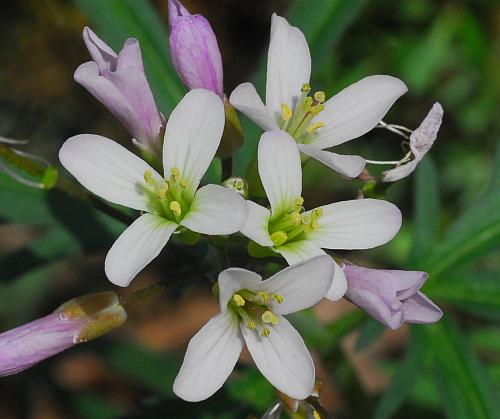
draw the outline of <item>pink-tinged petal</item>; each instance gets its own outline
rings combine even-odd
[[[265,132],[261,137],[258,148],[258,169],[261,180],[267,196],[271,205],[271,219],[275,219],[279,217],[289,210],[293,204],[293,201],[301,195],[302,187],[302,170],[301,166],[300,155],[295,142],[289,134],[283,131],[278,130]]]
[[[232,106],[241,112],[266,131],[279,129],[279,126],[269,113],[266,107],[259,96],[255,88],[252,84],[247,82],[239,85],[231,94],[230,98],[230,102]]]
[[[59,158],[62,164],[82,185],[93,193],[111,202],[139,210],[148,211],[149,204],[148,198],[144,191],[144,172],[150,171],[154,179],[158,181],[163,178],[144,161],[117,143],[104,137],[88,134],[81,134],[66,140],[59,152]]]
[[[188,181],[188,189],[193,195],[196,190],[202,177],[208,168],[218,148],[223,132],[225,120],[224,107],[220,98],[211,91],[204,89],[197,89],[189,91],[172,112],[166,126],[165,137],[163,147],[163,162],[165,177],[170,177],[172,168],[179,168],[182,177]]]
[[[361,173],[365,166],[366,162],[362,157],[351,155],[342,155],[320,149],[315,145],[298,144],[299,150],[306,155],[314,159],[319,161],[339,173],[350,178],[355,178]]]
[[[178,225],[161,217],[150,214],[144,214],[134,221],[119,237],[115,242],[107,254],[105,262],[105,271],[109,280],[116,285],[124,287],[128,286],[138,273],[158,255],[168,241],[171,235],[176,229]]]
[[[414,160],[396,167],[392,169],[382,172],[382,182],[394,182],[404,178],[410,175],[416,168],[419,162],[415,159]]]
[[[214,394],[223,384],[234,368],[243,347],[243,339],[238,328],[237,321],[230,312],[223,312],[212,318],[190,341],[180,370],[174,382],[173,390],[176,395],[184,400],[193,402],[203,400]]]
[[[116,67],[117,61],[117,54],[104,42],[88,27],[85,27],[83,31],[83,36],[84,42],[93,60],[98,66],[100,72],[103,72],[111,70],[114,71]]]
[[[284,317],[278,315],[278,325],[270,327],[271,332],[269,336],[263,338],[257,330],[251,330],[242,323],[240,327],[249,351],[257,367],[270,383],[280,391],[292,398],[302,400],[308,397],[313,391],[315,376],[314,364],[308,351],[300,335]]]
[[[415,323],[420,324],[433,323],[439,321],[443,314],[442,310],[420,291],[411,297],[403,301],[403,308],[405,321],[408,323]]]
[[[304,35],[299,29],[290,25],[283,17],[273,14],[272,18],[270,42],[268,53],[267,70],[266,95],[266,106],[271,116],[275,121],[279,121],[281,117],[281,105],[286,104],[293,110],[300,96],[303,84],[308,83],[310,78],[311,68],[311,59],[308,45]]]
[[[240,230],[241,233],[255,242],[262,246],[273,246],[268,230],[268,225],[270,217],[270,211],[266,208],[251,201],[246,201],[248,211],[248,215],[245,222]]]
[[[222,60],[216,37],[208,21],[202,15],[191,15],[177,0],[169,0],[169,20],[170,34],[169,38],[170,52],[173,64],[184,83],[189,89],[204,88],[212,91],[223,98],[223,73]]]
[[[331,285],[335,270],[335,266],[331,257],[327,255],[321,255],[304,261],[286,268],[267,279],[257,286],[259,290],[267,291],[272,296],[273,292],[283,297],[283,301],[279,303],[271,298],[269,304],[274,313],[284,315],[296,312],[311,307],[316,304],[324,298]]]
[[[219,290],[219,304],[222,312],[223,311],[227,310],[228,303],[234,294],[242,289],[254,290],[261,284],[262,280],[261,276],[251,271],[238,268],[229,268],[220,273],[218,278]]]
[[[349,140],[359,137],[372,129],[379,123],[395,101],[407,91],[406,85],[400,80],[392,76],[380,75],[366,77],[344,89],[325,103],[325,108],[312,122],[324,122],[326,126],[319,130],[314,144],[320,148],[326,148],[341,144]]]
[[[283,256],[286,260],[289,265],[292,265],[303,261],[315,256],[324,255],[325,253],[322,249],[313,242],[308,240],[300,240],[287,243],[274,249]]]
[[[245,200],[236,191],[217,185],[206,185],[198,190],[195,195],[189,211],[179,224],[193,231],[204,234],[217,235],[231,234],[240,230],[247,217],[248,211]]]
[[[321,207],[324,215],[318,220],[319,224],[318,229],[306,234],[306,238],[321,248],[334,249],[366,249],[376,247],[386,243],[392,239],[401,227],[402,217],[400,210],[393,204],[386,201],[373,199],[361,199],[357,200],[344,201],[327,205]]]
[[[144,73],[144,68],[140,46],[138,40],[134,38],[130,38],[125,41],[124,45],[117,58],[116,70],[119,71],[121,70],[124,71],[128,69],[135,69],[143,73]],[[147,86],[148,91],[150,86]]]
[[[334,261],[335,268],[333,280],[331,286],[328,291],[325,297],[332,301],[336,301],[343,297],[347,290],[348,285],[347,283],[347,279],[343,270],[338,264]]]

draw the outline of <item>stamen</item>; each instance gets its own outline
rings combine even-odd
[[[269,311],[265,311],[262,315],[261,317],[263,322],[267,324],[271,324],[275,327],[278,323],[278,318],[273,312]]]
[[[176,201],[172,201],[169,206],[170,210],[174,213],[174,215],[178,217],[180,216],[182,212],[181,205]]]
[[[168,184],[164,183],[159,187],[159,188],[157,191],[157,198],[161,200],[165,199],[168,191]]]
[[[179,183],[182,188],[186,188],[188,185],[188,180],[184,178],[182,179],[181,179]]]
[[[311,108],[313,104],[313,98],[309,97],[306,97],[302,103],[301,105],[301,109],[306,112],[311,110]]]
[[[270,330],[266,327],[265,326],[261,334],[262,337],[268,337],[270,334]]]
[[[324,103],[325,101],[325,92],[323,91],[318,91],[314,93],[314,99],[319,103]]]
[[[304,83],[301,88],[301,92],[304,93],[309,93],[309,92],[311,89],[310,84],[308,83]]]
[[[245,300],[237,293],[233,295],[233,299],[236,304],[236,305],[240,307],[245,305]]]
[[[284,300],[284,299],[280,294],[274,293],[270,296],[279,304],[281,304]]]
[[[295,211],[290,214],[292,219],[292,222],[295,226],[300,224],[302,219],[300,213],[296,211]]]
[[[246,324],[247,328],[252,329],[256,329],[256,325],[254,321],[252,319],[248,319],[246,322]]]
[[[153,185],[154,184],[153,175],[151,170],[146,170],[144,173],[144,179],[147,185]]]
[[[309,134],[313,134],[316,130],[324,127],[325,125],[325,123],[321,122],[317,122],[315,123],[314,123],[308,127],[307,131]]]
[[[263,303],[267,303],[267,302],[269,299],[269,295],[267,291],[261,291],[256,294],[262,299]]]
[[[305,224],[309,224],[311,221],[311,216],[309,214],[305,214],[305,213],[301,215],[302,223]]]
[[[303,206],[304,202],[304,198],[300,196],[296,198],[295,198],[293,202],[293,206],[296,208],[300,209]]]
[[[288,238],[287,234],[285,231],[279,230],[281,231],[277,231],[271,234],[271,237],[270,237],[275,246],[280,246],[286,242]]]
[[[180,178],[181,172],[180,174],[180,169],[178,167],[175,167],[171,168],[171,176],[173,181],[176,182]]]
[[[293,114],[292,110],[290,108],[287,104],[283,103],[282,102],[281,107],[282,117],[285,122],[289,121],[292,118]]]

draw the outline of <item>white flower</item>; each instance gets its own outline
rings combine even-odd
[[[411,174],[416,168],[418,164],[433,145],[442,122],[444,112],[442,106],[437,101],[433,106],[418,128],[410,134],[410,144],[411,154],[413,154],[413,159],[405,164],[402,164],[394,168],[383,172],[382,177],[382,182],[393,182],[401,179]]]
[[[331,257],[321,256],[284,269],[265,281],[256,273],[242,269],[232,268],[223,271],[218,277],[220,313],[213,317],[190,341],[182,366],[173,386],[175,394],[188,401],[199,401],[208,398],[221,387],[233,369],[245,343],[257,367],[273,386],[294,399],[305,399],[312,393],[315,379],[314,365],[309,353],[300,335],[283,316],[312,306],[323,298],[330,286],[334,268]]]
[[[187,94],[173,111],[167,123],[163,148],[164,178],[144,161],[115,142],[101,136],[84,134],[70,138],[62,146],[59,156],[62,163],[87,189],[106,200],[144,212],[120,236],[107,254],[105,268],[108,278],[116,285],[127,286],[139,271],[160,253],[174,231],[185,228],[198,233],[213,235],[225,235],[238,231],[247,216],[245,201],[235,192],[218,185],[208,185],[198,189],[200,181],[214,156],[220,141],[224,125],[224,108],[220,98],[209,90],[195,89]]]
[[[267,67],[266,106],[261,100],[252,84],[244,83],[238,86],[230,96],[230,103],[265,130],[281,129],[287,131],[296,141],[301,152],[319,161],[347,177],[357,177],[365,167],[365,160],[358,156],[336,154],[324,150],[361,136],[374,128],[397,99],[408,90],[400,79],[384,75],[369,76],[353,84],[326,101],[324,92],[319,91],[308,97],[310,87],[311,59],[309,49],[303,33],[297,28],[290,25],[284,18],[273,14]]]
[[[302,190],[302,175],[300,155],[294,141],[287,132],[277,130],[265,132],[260,139],[258,150],[258,169],[261,180],[271,206],[270,210],[251,201],[247,201],[249,213],[241,232],[259,245],[269,248],[283,256],[290,265],[311,257],[326,253],[321,249],[368,249],[384,244],[393,238],[400,228],[402,219],[401,213],[396,206],[386,201],[373,199],[362,199],[339,202],[322,206],[308,211],[303,208],[304,200],[301,196]],[[347,286],[345,275],[340,267],[336,264],[335,277],[326,298],[334,300],[343,297]]]

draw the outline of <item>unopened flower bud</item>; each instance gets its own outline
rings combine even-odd
[[[102,292],[104,293],[91,294],[75,298],[62,305],[51,314],[16,328],[0,334],[0,376],[11,375],[31,367],[41,361],[68,349],[76,344],[92,340],[120,326],[125,322],[127,315],[117,296],[114,292]]]
[[[183,82],[189,89],[204,88],[214,92],[223,98],[223,75],[222,60],[216,37],[208,21],[199,14],[191,15],[187,9],[177,0],[169,0],[168,4],[170,36],[169,41],[171,58],[175,68]]]

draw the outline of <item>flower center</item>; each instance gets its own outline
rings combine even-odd
[[[229,309],[243,322],[247,328],[258,331],[262,337],[266,337],[270,335],[273,326],[276,326],[279,322],[279,318],[270,309],[268,304],[271,298],[279,304],[284,301],[283,297],[276,293],[269,294],[265,291],[254,292],[247,289],[242,289],[233,295],[228,304]]]
[[[324,109],[325,95],[324,91],[316,91],[311,98],[309,95],[311,89],[309,84],[304,84],[301,89],[301,96],[293,111],[286,103],[281,104],[282,117],[280,124],[280,129],[287,131],[298,143],[309,143],[316,133],[316,130],[325,126],[324,122],[319,122],[311,123],[313,119]]]
[[[283,244],[302,239],[304,234],[320,228],[319,220],[323,215],[323,208],[317,208],[306,214],[303,207],[304,199],[301,197],[296,197],[289,211],[282,216],[269,222],[268,229],[271,239],[276,247],[283,245]]]
[[[182,178],[180,170],[176,167],[171,169],[171,174],[170,178],[159,181],[154,180],[150,169],[144,173],[145,187],[145,191],[149,198],[149,204],[151,208],[151,212],[170,220],[179,223],[184,217],[189,210],[193,198],[187,187],[189,182],[184,178]]]

